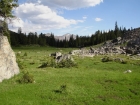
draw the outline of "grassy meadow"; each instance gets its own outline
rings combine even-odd
[[[122,64],[118,62],[110,61],[112,62],[102,62],[101,59],[105,56],[96,56],[91,58],[87,57],[83,57],[73,56],[74,60],[78,65],[77,67],[67,68],[52,68],[54,67],[38,68],[38,67],[49,58],[49,54],[54,52],[59,51],[63,53],[67,53],[73,49],[62,48],[40,47],[14,47],[13,49],[16,53],[21,52],[18,58],[23,67],[20,71],[20,74],[15,76],[8,80],[4,80],[0,85],[0,105],[140,105],[140,60],[135,60],[131,57],[126,56],[122,55],[115,55],[111,57],[117,57],[125,59],[127,62],[126,64]],[[22,77],[24,71],[27,71],[33,76],[35,81],[34,83],[22,84],[17,81]],[[123,73],[127,70],[132,70],[132,73]]]

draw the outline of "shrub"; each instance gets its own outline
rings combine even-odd
[[[48,63],[47,62],[43,62],[38,68],[44,68],[48,67]]]
[[[51,58],[46,61],[48,62],[44,62],[37,68],[44,68],[49,67],[60,68],[64,68],[64,67],[68,68],[73,67],[77,67],[77,64],[71,60],[70,59],[64,60],[61,61],[57,63],[54,58],[51,57]]]
[[[27,56],[27,55],[26,51],[23,56]]]
[[[18,59],[20,57],[20,53],[17,53],[16,56]]]
[[[67,91],[67,86],[65,85],[61,85],[59,89],[57,90],[52,90],[56,93],[67,93],[66,89]]]
[[[127,61],[122,60],[124,61],[120,62],[123,64],[127,64]]]
[[[38,68],[42,68],[51,67],[56,67],[56,63],[54,59],[51,57],[50,60],[49,58],[47,62],[43,62]]]
[[[73,67],[77,67],[77,64],[71,60],[69,59],[67,60],[62,60],[61,62],[57,63],[57,67],[60,68],[64,68],[64,67],[68,68]]]
[[[35,63],[35,61],[32,61],[31,63],[30,61],[30,65],[34,65]]]
[[[21,69],[24,69],[24,64],[19,60],[17,60],[18,67]]]
[[[20,80],[19,78],[19,83],[33,83],[34,81],[34,79],[32,75],[28,72],[24,72],[22,77],[21,78]]]
[[[113,61],[118,63],[125,64],[128,62],[126,61],[121,58],[115,58],[115,59],[105,56],[106,57],[102,58],[102,62],[108,62]]]
[[[128,62],[120,58],[116,58],[115,60],[114,58],[114,61],[122,64],[126,64]]]
[[[32,62],[31,61],[30,65],[34,65],[36,63]]]
[[[56,63],[54,58],[52,56],[48,62],[48,67],[56,67],[57,63]]]

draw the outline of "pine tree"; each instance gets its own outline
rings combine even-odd
[[[115,37],[116,39],[119,35],[119,27],[118,29],[117,20],[115,23],[115,32],[114,30],[115,34]]]
[[[22,32],[22,30],[20,26],[18,29],[18,34],[21,34]]]
[[[17,2],[19,1],[17,0],[0,0],[0,19],[1,17],[4,21],[3,22],[3,34],[8,37],[9,43],[10,41],[10,35],[8,29],[7,23],[8,19],[10,22],[12,18],[16,18],[15,17],[12,13],[13,8],[17,7],[18,6]]]
[[[74,40],[73,35],[71,35],[69,41],[69,47],[74,47]]]
[[[42,32],[39,36],[38,40],[38,44],[41,46],[45,46],[46,44],[46,38],[44,34],[43,36]]]

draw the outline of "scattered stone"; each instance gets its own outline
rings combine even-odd
[[[137,56],[140,56],[140,54],[137,54]]]
[[[73,51],[69,52],[69,54],[73,55],[77,55],[81,54],[81,50],[71,50]]]
[[[124,73],[131,73],[133,71],[129,70],[125,70],[127,71],[124,71]]]
[[[62,56],[62,53],[60,52],[56,52],[55,54],[56,58],[57,60],[57,58]]]

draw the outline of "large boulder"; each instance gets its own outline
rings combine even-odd
[[[63,55],[56,58],[56,62],[58,63],[62,61],[69,60],[74,61],[70,54],[63,54]]]
[[[15,54],[11,48],[11,47],[6,36],[4,36],[0,35],[0,82],[2,82],[2,80],[7,79],[8,79],[14,76],[14,75],[19,73],[19,68],[17,62],[16,64],[16,59]]]

